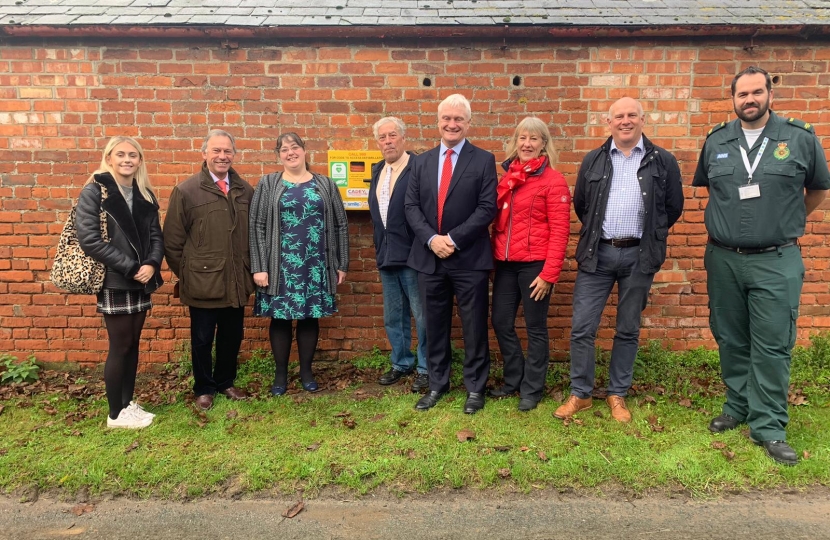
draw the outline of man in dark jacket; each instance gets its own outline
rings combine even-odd
[[[563,419],[592,406],[595,370],[595,340],[602,313],[614,284],[618,285],[616,328],[610,363],[607,400],[613,419],[627,423],[632,419],[624,400],[631,383],[638,346],[641,313],[647,304],[649,291],[655,274],[665,260],[668,230],[681,215],[684,201],[679,168],[676,159],[667,151],[655,145],[642,134],[645,117],[642,107],[635,99],[624,97],[615,102],[610,109],[607,121],[612,135],[603,145],[585,156],[579,171],[573,200],[576,214],[582,223],[576,253],[578,272],[573,294],[573,314],[571,336],[571,396],[553,415]]]
[[[248,217],[253,188],[237,174],[231,166],[236,153],[235,141],[232,135],[222,130],[211,130],[202,144],[203,169],[173,189],[164,225],[165,254],[168,264],[179,280],[181,302],[189,306],[191,319],[192,361],[197,406],[206,411],[212,406],[214,394],[218,392],[234,400],[244,399],[247,394],[233,386],[237,370],[237,358],[243,335],[244,308],[254,288],[250,267],[250,257],[248,237]],[[216,339],[216,362],[213,368],[212,353],[214,335]]]
[[[426,329],[419,292],[417,271],[407,266],[407,260],[415,237],[406,221],[404,206],[410,172],[410,154],[406,150],[405,126],[401,120],[395,117],[383,117],[373,127],[374,137],[385,159],[373,165],[369,196],[369,207],[373,224],[376,261],[383,288],[384,312],[384,324],[391,347],[391,368],[377,381],[383,385],[389,385],[418,369],[412,387],[412,392],[421,392],[429,387],[426,362]],[[415,318],[418,339],[417,362],[410,349],[412,316]]]

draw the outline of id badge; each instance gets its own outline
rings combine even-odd
[[[739,196],[740,200],[756,198],[760,197],[760,188],[758,183],[744,185],[739,187]]]

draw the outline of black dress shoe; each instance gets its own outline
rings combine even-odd
[[[394,368],[391,368],[384,374],[378,379],[378,383],[382,385],[390,385],[395,383],[403,377],[409,375],[412,371],[410,370],[405,372],[398,370]]]
[[[533,399],[521,398],[518,405],[518,410],[525,412],[535,409],[538,405],[538,401]]]
[[[725,431],[735,429],[741,422],[729,415],[724,413],[713,419],[708,426],[709,430],[714,433],[721,433]]]
[[[425,373],[423,374],[418,373],[415,377],[412,384],[411,389],[412,393],[421,393],[429,389],[429,379],[428,374]]]
[[[798,459],[796,452],[792,449],[786,441],[777,440],[769,441],[758,441],[750,437],[750,440],[755,444],[763,447],[767,455],[777,463],[789,466],[797,465]]]
[[[488,395],[493,398],[503,398],[513,396],[518,394],[518,391],[509,389],[505,385],[495,389],[488,390]]]
[[[423,411],[427,410],[435,406],[445,393],[446,392],[433,391],[429,391],[428,393],[419,399],[415,406],[415,409]]]
[[[473,392],[467,394],[467,398],[464,407],[463,412],[466,414],[474,414],[480,410],[484,407],[485,400],[484,393],[471,393]]]

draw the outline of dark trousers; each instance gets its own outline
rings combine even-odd
[[[191,327],[192,361],[194,380],[194,394],[199,395],[217,393],[232,387],[237,373],[237,359],[243,335],[244,307],[204,308],[190,307]],[[216,362],[213,366],[212,352],[214,337],[216,338]]]
[[[427,365],[431,391],[448,391],[451,362],[451,338],[453,297],[455,295],[461,319],[465,352],[463,367],[463,377],[467,392],[484,392],[489,372],[490,362],[488,344],[488,271],[447,269],[439,262],[434,274],[419,273],[419,284],[427,331]]]
[[[543,397],[549,361],[549,338],[547,321],[550,293],[538,301],[531,298],[530,284],[538,277],[544,266],[544,261],[522,262],[497,261],[492,294],[492,323],[504,361],[504,380],[506,390],[519,391],[522,398],[538,401]],[[527,357],[523,353],[521,344],[515,328],[516,316],[520,302],[523,308],[528,344]]]
[[[581,398],[588,398],[594,389],[596,352],[595,340],[604,307],[615,283],[618,285],[618,299],[616,320],[616,331],[613,344],[609,372],[608,395],[625,396],[631,385],[634,365],[638,349],[641,315],[646,306],[654,275],[640,272],[639,247],[617,248],[607,244],[598,243],[597,266],[595,273],[578,271],[573,294],[573,308],[570,353],[571,367],[571,393]]]
[[[796,325],[801,290],[805,271],[799,247],[793,246],[766,253],[745,255],[708,244],[705,249],[704,262],[706,268],[710,310],[710,327],[718,344],[722,376],[727,389],[723,412],[748,423],[751,437],[759,441],[786,440],[785,428],[788,422],[787,404],[791,354],[796,338]]]

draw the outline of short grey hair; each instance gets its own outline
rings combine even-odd
[[[452,94],[443,100],[438,107],[438,116],[440,120],[441,110],[446,107],[455,108],[460,108],[465,111],[467,121],[471,119],[471,108],[470,103],[464,95],[460,94]]]
[[[204,139],[201,148],[201,152],[205,152],[207,149],[208,141],[213,137],[220,136],[228,138],[230,140],[234,154],[238,152],[235,145],[235,138],[231,134],[226,131],[219,129],[210,130]]]
[[[401,138],[405,138],[405,133],[406,127],[402,120],[396,117],[392,116],[387,116],[389,117],[384,117],[377,121],[373,126],[373,130],[374,138],[377,139],[380,127],[388,123],[392,123],[395,124],[396,129]]]

